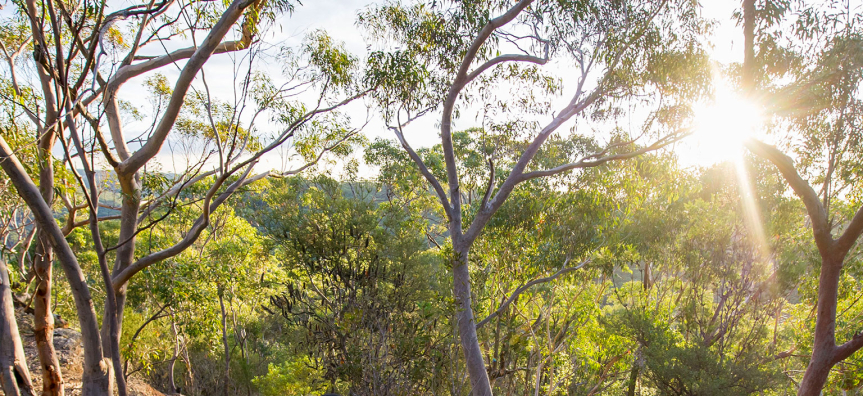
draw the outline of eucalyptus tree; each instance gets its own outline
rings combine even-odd
[[[323,32],[311,33],[298,50],[275,48],[260,42],[259,33],[272,24],[275,15],[294,9],[291,1],[237,0],[227,3],[162,1],[117,8],[117,4],[85,0],[74,3],[28,0],[14,3],[15,13],[3,23],[13,31],[4,35],[4,50],[9,66],[7,73],[13,87],[4,104],[19,110],[36,131],[39,174],[37,188],[11,146],[0,136],[0,164],[30,209],[40,230],[41,250],[36,268],[41,281],[36,322],[42,322],[39,340],[45,391],[55,395],[63,392],[62,379],[51,341],[53,327],[50,300],[52,254],[61,263],[75,299],[84,348],[83,395],[104,394],[110,389],[110,366],[120,367],[119,344],[127,284],[139,271],[188,249],[208,226],[210,214],[240,187],[272,175],[288,176],[317,163],[326,152],[340,151],[358,135],[338,108],[364,95],[368,90],[354,84],[358,61]],[[88,221],[100,267],[100,277],[107,292],[101,335],[85,275],[54,219],[55,171],[52,158],[60,151],[84,200],[72,205],[89,214]],[[197,218],[178,241],[156,250],[141,252],[135,247],[138,233],[171,214],[178,195],[188,190],[198,191]],[[120,187],[119,243],[106,247],[101,239],[99,223],[108,216],[99,216],[101,187],[97,175],[100,166],[110,167]],[[159,179],[157,155],[178,139],[190,140],[199,156],[164,183],[146,184],[152,175]],[[263,156],[288,142],[298,168],[279,172],[252,171]],[[207,79],[203,66],[222,53],[233,53],[231,78]],[[125,85],[145,76],[154,97],[150,108],[137,108],[142,102],[122,89]],[[261,62],[275,57],[282,64],[283,77],[269,78],[259,70]],[[124,380],[119,370],[115,370],[120,393],[125,395]],[[179,71],[175,80],[162,76],[169,70]]]
[[[8,178],[0,176],[0,310],[0,364],[0,388],[8,395],[33,394],[31,375],[29,371],[15,312],[15,300],[13,296],[13,281],[28,277],[27,261],[32,259],[30,248],[36,233],[32,217],[26,207],[17,196],[15,189]],[[27,141],[33,137],[33,131],[26,124],[17,121],[20,112],[6,106],[0,117],[5,137],[17,147],[19,155],[31,164],[35,163],[35,150],[27,145]],[[7,92],[13,91],[9,81],[3,81]],[[34,169],[30,167],[27,171],[33,173]],[[13,264],[7,266],[7,261]]]
[[[260,328],[266,319],[260,308],[274,292],[266,278],[277,278],[277,264],[266,257],[263,245],[264,240],[249,223],[234,213],[233,208],[243,206],[245,194],[240,194],[211,216],[211,225],[190,248],[159,266],[151,267],[143,271],[136,282],[130,284],[128,296],[130,306],[143,307],[127,311],[126,320],[131,330],[123,333],[124,373],[128,376],[136,372],[153,381],[154,386],[162,385],[171,391],[191,395],[207,394],[211,392],[246,392],[251,385],[251,377],[266,369],[266,363],[276,360],[264,353],[271,340],[261,340]],[[147,231],[147,237],[142,239],[142,244],[176,240],[184,226],[194,221],[195,211],[178,207],[179,213]]]
[[[706,75],[705,56],[697,41],[705,27],[698,17],[697,3],[686,1],[591,1],[557,2],[523,0],[516,3],[497,1],[391,3],[370,8],[358,18],[373,36],[372,44],[384,50],[372,54],[369,61],[381,71],[369,74],[369,80],[381,85],[375,96],[390,127],[439,200],[445,214],[449,235],[458,331],[474,395],[489,395],[492,390],[477,334],[471,296],[470,249],[480,233],[518,185],[531,180],[629,158],[664,147],[687,134],[681,123],[688,110],[681,99],[697,95]],[[469,191],[463,183],[463,165],[454,148],[454,125],[473,110],[477,115],[477,128],[484,132],[489,175],[476,191]],[[536,155],[564,123],[580,118],[578,133],[585,135],[590,127],[605,129],[607,144],[590,146],[552,161],[533,161]],[[444,175],[436,174],[408,143],[405,127],[422,116],[438,111]],[[634,131],[615,123],[638,103],[639,110],[632,116],[646,121]],[[568,78],[556,79],[544,73],[540,65],[557,64]],[[473,205],[465,205],[465,197],[475,192],[478,198]],[[568,93],[559,106],[555,100],[564,90]]]
[[[753,139],[746,144],[750,151],[772,163],[804,205],[808,215],[817,256],[813,261],[818,273],[816,315],[810,361],[798,389],[798,395],[819,395],[833,367],[863,348],[863,330],[836,315],[844,278],[855,272],[860,255],[858,240],[863,232],[863,209],[860,198],[862,176],[860,165],[862,134],[860,84],[863,79],[863,32],[860,28],[861,13],[851,5],[826,2],[808,4],[774,0],[762,4],[746,0],[743,9],[746,56],[741,75],[744,89],[754,98],[763,102],[767,112],[778,119],[779,148]],[[792,152],[792,157],[783,153],[782,148]]]

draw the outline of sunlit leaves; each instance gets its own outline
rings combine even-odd
[[[353,82],[353,77],[352,73],[355,67],[356,59],[345,51],[343,45],[337,45],[332,38],[321,31],[317,31],[308,36],[304,45],[303,50],[309,58],[310,64],[318,68],[323,75],[327,78],[329,82],[336,86],[343,87],[348,85]]]
[[[278,189],[270,190],[264,197],[269,207],[255,215],[289,277],[282,280],[285,286],[282,293],[270,301],[271,306],[290,324],[289,332],[299,338],[298,345],[323,366],[321,376],[328,381],[344,382],[344,390],[362,394],[379,394],[385,389],[402,389],[410,383],[425,389],[436,386],[438,379],[426,375],[429,371],[442,370],[442,351],[435,330],[441,313],[440,300],[435,298],[442,282],[439,256],[424,250],[423,220],[392,205],[379,204],[375,198],[381,192],[371,183],[356,183],[344,185],[327,178],[318,178],[312,181],[294,180],[277,183]],[[380,382],[368,381],[366,373],[377,372]],[[376,350],[374,359],[368,354]]]
[[[255,378],[253,382],[263,396],[303,396],[311,394],[321,394],[327,390],[329,386],[323,377],[323,368],[316,365],[314,361],[307,357],[301,357],[294,360],[278,364],[269,364],[266,375]]]

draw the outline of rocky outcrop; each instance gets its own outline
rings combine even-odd
[[[74,330],[66,328],[54,329],[54,344],[58,357],[59,362],[63,365],[81,364],[81,359],[83,352],[81,334]]]

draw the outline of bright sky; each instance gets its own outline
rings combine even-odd
[[[332,36],[345,42],[350,51],[361,54],[366,52],[366,43],[355,23],[357,11],[376,1],[366,0],[340,0],[307,2],[298,8],[292,17],[285,16],[281,22],[284,36],[299,40],[305,32],[315,29],[324,29]],[[740,6],[740,0],[703,0],[702,4],[703,16],[717,22],[711,41],[712,57],[721,63],[741,62],[743,57],[742,43],[743,39],[742,30],[732,19],[733,11]],[[723,160],[727,158],[723,153],[713,153],[709,147],[717,146],[715,139],[704,141],[699,137],[678,145],[676,149],[684,165],[709,165]],[[412,125],[406,130],[407,138],[414,147],[426,147],[439,143],[438,131],[435,127],[439,115],[433,114]],[[391,139],[395,137],[380,122],[373,120],[363,132],[371,138],[380,136]],[[472,116],[462,117],[465,123],[472,121]],[[565,69],[559,64],[545,67]],[[566,102],[570,98],[560,98]]]
[[[298,8],[291,17],[284,16],[281,24],[281,33],[276,39],[299,40],[306,32],[316,29],[324,29],[332,36],[346,43],[348,50],[358,54],[366,53],[366,43],[355,23],[357,11],[376,1],[365,0],[340,0],[307,2]],[[722,63],[741,62],[743,57],[742,46],[743,37],[742,30],[732,19],[733,12],[741,3],[737,0],[708,0],[702,2],[703,16],[717,22],[712,39],[712,54],[714,59]],[[724,154],[712,153],[710,147],[715,146],[715,141],[703,141],[699,137],[680,144],[676,149],[684,165],[707,165],[727,159]],[[436,127],[438,115],[430,115],[410,126],[406,131],[407,138],[414,148],[432,146],[440,141]],[[392,133],[384,128],[383,124],[373,119],[363,132],[371,138],[378,137],[393,138]],[[560,65],[549,65],[545,67],[565,69]],[[472,117],[462,117],[465,123],[472,121]],[[364,110],[362,115],[358,115],[359,120],[364,117]],[[561,98],[563,102],[570,98]]]
[[[269,42],[280,42],[291,47],[298,44],[307,33],[317,29],[326,30],[332,37],[345,43],[348,51],[363,57],[367,50],[362,31],[355,24],[357,12],[375,1],[369,0],[332,0],[328,1],[304,1],[302,5],[297,5],[294,15],[284,15],[280,17],[276,26],[268,31],[263,39]],[[735,7],[739,7],[739,0],[705,0],[703,4],[703,16],[715,20],[717,24],[712,41],[714,58],[722,63],[739,62],[742,58],[742,33],[731,18]],[[429,146],[439,142],[436,126],[438,114],[430,114],[410,126],[406,132],[409,142],[416,148]],[[219,78],[232,78],[230,55],[217,55],[204,67],[211,88],[218,97],[220,91],[228,95],[232,89],[231,84],[219,84]],[[708,165],[721,159],[704,154],[704,147],[699,148],[690,141],[676,148],[685,165]],[[172,141],[163,148],[159,158],[163,171],[182,171],[185,167],[185,158],[177,154],[178,142]],[[393,138],[392,133],[386,129],[381,121],[372,112],[368,124],[363,131],[370,139],[377,137]],[[119,95],[123,98],[140,98],[147,97],[142,85],[145,78],[139,77],[124,86]],[[284,168],[278,152],[273,152],[259,166],[259,170]],[[357,123],[361,123],[369,117],[361,102],[346,109]],[[159,71],[173,80],[178,74],[177,67],[167,67]],[[145,125],[130,124],[127,129],[133,136],[135,130],[143,130]],[[473,117],[462,117],[461,128],[473,121]],[[12,7],[6,7],[0,14],[6,16]],[[271,65],[275,74],[279,72],[279,65]],[[560,65],[549,65],[545,67],[565,69]],[[563,94],[572,93],[571,88]],[[560,100],[568,102],[568,97]]]

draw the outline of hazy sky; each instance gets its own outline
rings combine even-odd
[[[344,42],[349,51],[361,57],[367,52],[362,30],[356,26],[356,13],[376,1],[368,0],[307,0],[296,7],[294,14],[280,16],[275,26],[268,30],[261,39],[269,43],[282,43],[289,46],[298,45],[306,34],[317,29],[322,29],[336,39]],[[742,59],[742,32],[731,19],[734,9],[739,6],[739,0],[703,0],[703,16],[715,20],[717,24],[712,40],[714,58],[722,63],[737,62]],[[231,96],[232,84],[220,84],[219,81],[229,81],[232,77],[231,55],[214,55],[204,68],[212,91],[217,95]],[[415,148],[433,145],[439,141],[436,125],[438,115],[431,114],[414,124],[406,131],[408,139]],[[135,105],[145,105],[146,92],[142,85],[146,75],[128,82],[121,90],[120,97],[129,100]],[[182,171],[185,163],[170,152],[177,148],[177,141],[172,139],[158,156],[164,171]],[[379,137],[393,138],[391,132],[387,130],[373,112],[363,132],[370,138]],[[361,102],[347,109],[357,123],[361,123],[369,116]],[[258,166],[264,169],[282,167],[278,154],[274,153]],[[179,67],[169,66],[158,70],[172,80],[178,75]],[[681,150],[681,157],[685,162],[697,163],[703,157]],[[136,130],[144,130],[150,121],[144,123],[131,123],[126,130],[133,136]],[[279,72],[280,64],[266,65],[274,74]],[[4,7],[0,14],[7,17],[13,7]],[[462,128],[474,120],[463,116]],[[190,42],[179,42],[174,47],[189,46]],[[545,66],[551,68],[566,69],[559,64]],[[117,0],[117,8],[130,0]],[[564,96],[572,93],[572,89],[564,91]]]
[[[355,24],[357,11],[375,2],[367,0],[335,0],[331,1],[308,1],[302,6],[298,6],[293,16],[283,16],[274,39],[298,42],[305,33],[315,29],[324,29],[332,36],[345,42],[350,51],[360,54],[365,53],[366,47],[362,32]],[[732,19],[733,11],[741,5],[739,0],[704,0],[702,4],[703,17],[716,21],[716,26],[711,39],[712,57],[722,63],[741,62],[743,57],[742,44],[743,39],[742,30]],[[414,147],[429,146],[440,142],[435,125],[438,115],[427,115],[425,119],[413,124],[406,132],[408,139]],[[717,158],[697,152],[703,150],[691,146],[697,142],[683,143],[677,150],[683,162],[687,165],[703,165],[716,162]],[[393,138],[392,133],[384,128],[379,121],[374,120],[363,130],[367,136]],[[563,69],[562,65],[547,65]],[[565,90],[564,95],[572,92]]]
[[[356,15],[358,11],[375,2],[367,0],[334,0],[332,1],[306,1],[303,6],[298,6],[293,15],[281,17],[278,28],[274,29],[274,39],[298,43],[305,33],[315,29],[324,29],[333,37],[345,42],[348,49],[353,53],[362,54],[366,52],[366,44],[363,38],[364,33],[356,25]],[[732,17],[735,8],[740,6],[739,0],[707,0],[702,2],[703,17],[715,20],[716,25],[711,42],[713,58],[721,63],[742,62],[742,29],[738,27]],[[412,125],[406,132],[408,139],[415,148],[429,146],[440,142],[435,126],[438,116],[433,114]],[[699,150],[686,143],[677,149],[682,161],[689,165],[702,165],[716,161],[716,159],[694,152]],[[392,133],[384,128],[378,120],[372,120],[370,124],[364,129],[364,133],[371,138],[380,136],[393,139]],[[561,67],[561,65],[550,65],[547,67]]]

